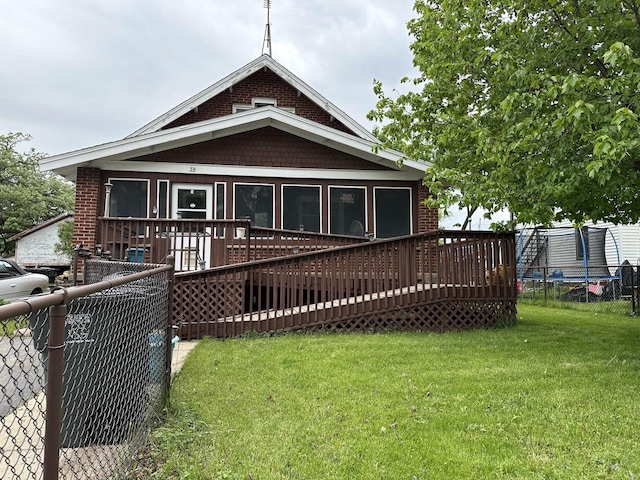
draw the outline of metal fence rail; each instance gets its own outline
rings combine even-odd
[[[167,394],[170,375],[171,329],[168,307],[173,284],[173,265],[171,257],[168,264],[150,269],[148,265],[87,261],[87,278],[101,281],[88,285],[57,290],[50,294],[0,306],[0,479],[92,479],[121,478],[125,476],[138,449],[146,443],[149,431],[156,421]]]

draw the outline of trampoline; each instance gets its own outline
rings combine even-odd
[[[551,228],[539,227],[524,229],[519,232],[517,240],[517,277],[521,291],[526,288],[535,288],[539,283],[545,286],[551,282],[552,286],[563,285],[572,289],[566,296],[565,300],[588,301],[600,299],[604,295],[615,298],[624,295],[622,286],[626,286],[629,275],[633,276],[633,268],[627,261],[624,269],[620,261],[618,246],[615,238],[608,228],[586,226],[582,228],[562,227]],[[607,249],[613,252],[618,264],[607,265]]]

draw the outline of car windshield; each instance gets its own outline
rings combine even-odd
[[[12,277],[26,274],[27,273],[17,265],[4,259],[0,259],[0,278]]]

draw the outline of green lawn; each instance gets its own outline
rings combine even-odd
[[[157,467],[156,478],[205,479],[518,479],[640,479],[640,319],[527,306],[520,308],[518,324],[513,328],[441,334],[409,333],[344,335],[334,334],[294,334],[267,338],[258,336],[226,341],[205,340],[193,351],[173,385],[167,424],[154,433],[152,455]]]

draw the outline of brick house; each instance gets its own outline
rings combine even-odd
[[[55,172],[76,183],[74,242],[93,250],[99,243],[99,221],[101,217],[164,219],[249,219],[253,226],[277,229],[298,230],[334,235],[372,235],[379,239],[435,230],[439,227],[437,210],[424,207],[423,200],[430,194],[421,182],[429,163],[406,160],[399,166],[403,154],[389,150],[374,151],[377,139],[363,127],[268,55],[262,55],[144,126],[123,139],[41,159],[41,168]]]

